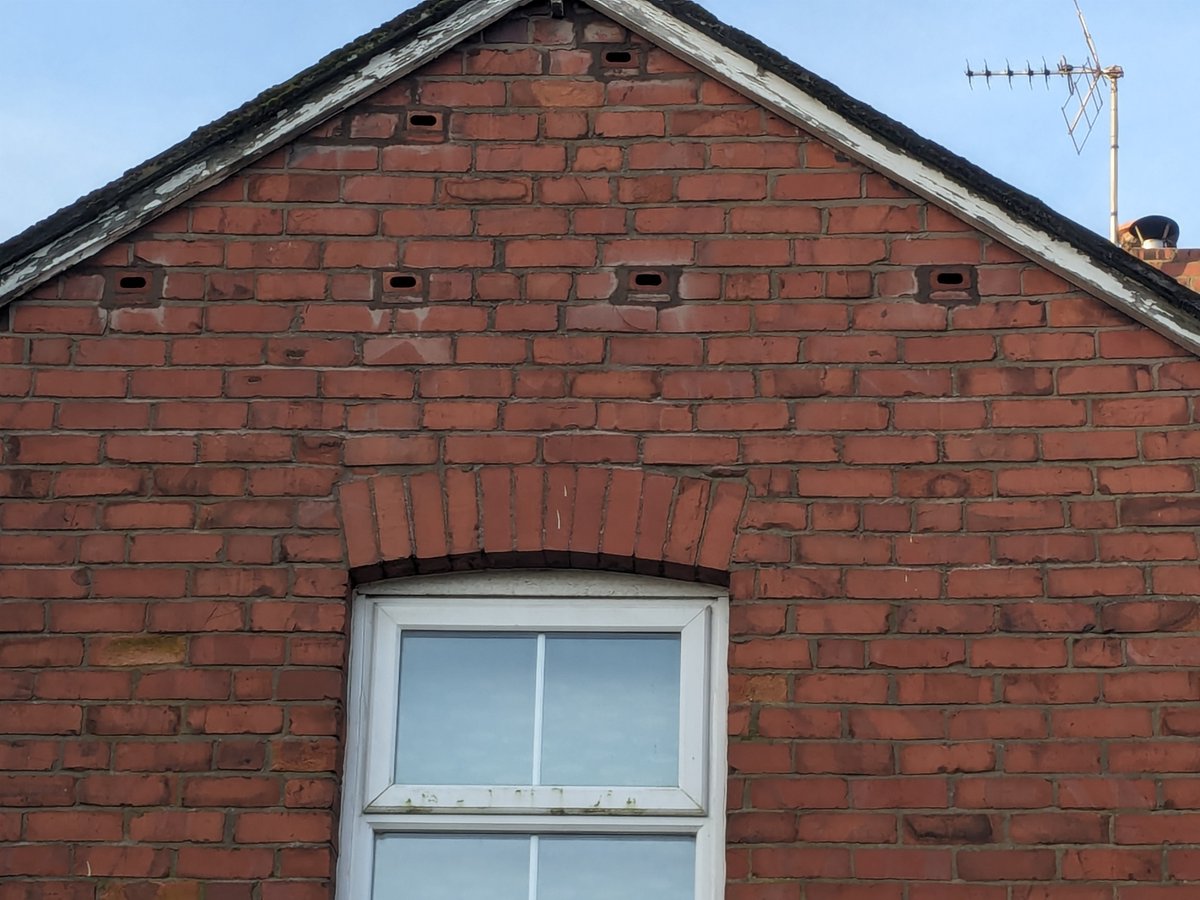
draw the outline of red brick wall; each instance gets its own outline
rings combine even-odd
[[[652,47],[577,11],[569,20],[514,18],[15,303],[0,339],[0,587],[4,630],[0,658],[0,899],[323,900],[331,896],[348,589],[352,579],[445,566],[447,562],[605,566],[709,578],[728,571],[732,596],[729,896],[738,900],[1185,900],[1200,891],[1200,733],[1195,466],[1197,361],[1150,332]],[[623,266],[680,267],[679,304],[665,308],[610,303]],[[977,266],[979,302],[914,300],[918,265]],[[416,302],[380,287],[387,272],[417,273],[428,296]],[[410,103],[443,114],[447,135],[407,130]],[[633,46],[636,70],[604,68],[596,55],[611,46]],[[151,279],[148,292],[118,290],[118,278],[135,270]]]

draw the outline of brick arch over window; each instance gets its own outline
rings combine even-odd
[[[563,566],[612,569],[725,584],[747,493],[744,483],[630,469],[595,467],[487,467],[373,475],[343,485],[338,494],[351,577],[357,583],[399,575],[484,567]]]

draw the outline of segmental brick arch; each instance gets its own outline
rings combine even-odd
[[[551,466],[547,467],[487,466],[394,474],[377,474],[341,485],[338,495],[347,557],[355,583],[408,574],[485,567],[563,566],[612,569],[727,584],[729,566],[748,491],[738,481],[690,477],[631,468]]]

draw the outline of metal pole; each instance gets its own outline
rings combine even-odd
[[[1118,244],[1118,84],[1119,72],[1109,70],[1108,77],[1110,85],[1111,103],[1111,132],[1110,165],[1110,242]]]

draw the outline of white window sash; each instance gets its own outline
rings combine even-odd
[[[371,895],[376,835],[392,832],[439,833],[606,834],[692,836],[696,845],[695,897],[699,900],[720,900],[725,894],[724,818],[726,797],[725,726],[728,702],[725,653],[728,645],[728,610],[724,592],[711,587],[626,575],[550,571],[517,573],[480,573],[410,578],[374,584],[356,592],[349,665],[348,720],[340,851],[337,874],[337,900],[364,900]],[[699,618],[700,631],[708,637],[697,646],[681,640],[680,748],[689,748],[681,759],[681,782],[699,779],[699,791],[691,797],[704,813],[642,810],[635,815],[590,810],[587,815],[564,814],[558,807],[549,815],[527,808],[511,814],[493,806],[482,812],[409,807],[398,813],[368,810],[368,804],[395,786],[390,784],[394,764],[397,679],[391,677],[398,659],[400,624],[394,621],[395,608],[427,609],[427,630],[455,628],[443,614],[468,599],[483,609],[494,605],[514,630],[545,632],[556,630],[548,620],[568,619],[557,630],[586,630],[580,620],[593,621],[592,598],[602,598],[609,615],[596,616],[596,630],[631,632],[671,631],[646,613],[654,606],[690,608],[685,626]],[[380,671],[389,673],[391,704],[379,707]],[[376,627],[384,605],[395,627]],[[685,697],[683,682],[699,686],[699,699]],[[512,619],[522,609],[538,616],[526,624]],[[370,768],[383,752],[383,778]],[[372,794],[368,785],[374,777],[384,788]],[[690,740],[699,719],[700,740]],[[565,617],[554,614],[554,608],[571,610]],[[408,628],[419,626],[402,613]],[[489,631],[504,627],[488,621]]]
[[[706,708],[710,679],[711,601],[685,599],[586,603],[564,597],[514,601],[510,598],[469,598],[446,599],[434,603],[374,600],[374,652],[372,660],[370,709],[392,711],[398,709],[398,661],[402,631],[465,631],[592,634],[678,633],[681,638],[681,670],[679,702],[679,785],[672,787],[506,785],[502,786],[407,785],[395,784],[396,715],[376,715],[368,738],[366,774],[362,796],[363,810],[405,812],[492,810],[498,812],[548,812],[552,810],[625,813],[704,814],[707,803],[706,779],[708,714]]]
[[[374,859],[375,836],[391,833],[465,834],[596,835],[624,835],[654,837],[692,837],[695,842],[695,897],[707,900],[724,897],[725,860],[724,847],[718,844],[722,832],[712,817],[705,819],[655,816],[642,818],[603,816],[579,817],[541,817],[482,814],[468,815],[429,815],[390,816],[366,815],[360,821],[356,843],[369,849],[360,861],[360,876],[352,883],[362,885],[359,893],[339,892],[338,898],[368,898]]]

